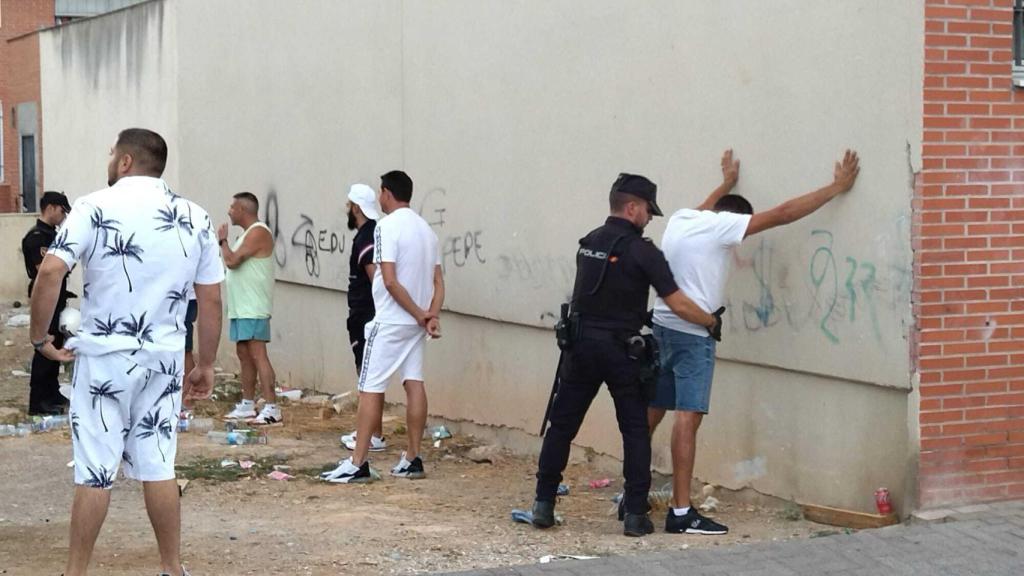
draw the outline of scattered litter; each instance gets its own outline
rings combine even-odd
[[[589,484],[592,489],[598,489],[605,488],[610,486],[612,482],[609,478],[602,478],[604,479],[591,480]]]
[[[299,401],[302,397],[302,389],[295,389],[283,388],[279,387],[275,389],[275,394],[279,397],[285,398],[291,401]]]
[[[546,555],[539,558],[539,563],[546,564],[556,561],[573,560],[584,560],[599,559],[595,556],[569,555]]]
[[[516,523],[532,524],[533,522],[532,511],[528,511],[519,509],[513,509],[511,513],[511,520]],[[563,522],[563,518],[561,514],[555,513],[555,521],[556,525],[561,525]]]
[[[235,460],[229,459],[223,459],[220,463],[221,468],[228,468],[238,466],[238,464]]]
[[[70,468],[74,468],[74,461],[72,460],[66,464],[66,467]]]
[[[717,511],[720,503],[718,499],[713,496],[708,496],[705,500],[699,507],[699,511],[706,513],[711,513]]]
[[[286,481],[294,478],[294,476],[279,470],[274,470],[267,475],[267,477],[273,480],[280,481]]]
[[[556,494],[559,496],[568,496],[570,493],[570,487],[565,484],[559,484]]]
[[[247,470],[252,468],[255,464],[256,463],[250,460],[240,460],[238,464],[243,469]]]
[[[11,371],[12,376],[17,377],[29,377],[30,373],[23,370],[16,369]]]
[[[273,466],[273,470],[276,471],[286,471],[291,470],[291,466],[278,464]]]
[[[70,400],[73,388],[70,384],[63,384],[59,386],[59,391],[62,396]]]
[[[7,326],[12,327],[22,327],[29,326],[31,319],[30,315],[24,314],[17,314],[10,317],[7,322]]]
[[[452,435],[448,429],[443,425],[432,428],[425,429],[425,437],[428,433],[430,438],[437,440],[452,438]]]
[[[207,433],[207,437],[209,441],[220,444],[233,445],[260,444],[268,444],[268,438],[266,433],[257,430],[245,429],[236,429],[229,431],[222,431],[212,430]]]
[[[14,342],[9,340],[7,340],[3,342],[5,347],[10,347],[14,345]]]
[[[189,484],[191,480],[187,479],[177,479],[177,484],[179,492],[179,497],[183,495]]]

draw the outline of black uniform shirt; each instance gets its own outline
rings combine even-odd
[[[374,252],[374,233],[377,222],[373,220],[369,220],[358,230],[353,240],[353,248],[350,257],[350,268],[348,294],[348,304],[350,312],[368,312],[372,315],[374,308],[371,279],[367,277],[365,267],[373,262]]]
[[[27,275],[30,280],[29,287],[30,296],[36,278],[38,267],[42,262],[46,251],[56,238],[56,228],[43,221],[37,219],[35,226],[29,230],[22,240],[22,249]],[[66,284],[66,276],[61,288],[61,299],[65,300]]]
[[[642,327],[647,311],[649,287],[653,286],[659,296],[666,297],[679,289],[663,253],[649,239],[642,237],[642,231],[623,218],[610,216],[604,224],[580,240],[580,247],[577,253],[577,272],[573,295],[574,309],[587,325],[597,325],[611,329],[637,331]],[[601,281],[601,272],[607,262],[607,268]],[[599,281],[601,286],[591,295]]]

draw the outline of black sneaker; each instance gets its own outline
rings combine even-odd
[[[626,513],[624,516],[623,532],[625,536],[640,537],[654,532],[654,525],[647,514],[638,514]]]
[[[407,460],[405,451],[403,452],[399,462],[391,471],[392,476],[411,479],[421,479],[425,477],[425,472],[421,458],[418,456],[411,461]]]
[[[728,533],[727,527],[701,515],[694,507],[691,507],[688,513],[683,516],[676,516],[671,508],[668,511],[666,518],[665,531],[669,533],[679,533],[713,535],[723,535]]]
[[[544,501],[538,500],[534,502],[532,510],[532,521],[533,525],[539,528],[549,528],[555,524],[554,508],[555,506],[554,502]]]

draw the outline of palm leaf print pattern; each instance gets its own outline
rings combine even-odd
[[[95,329],[90,334],[94,336],[103,337],[108,337],[117,333],[117,328],[119,324],[123,322],[123,318],[118,318],[114,319],[111,314],[108,314],[108,320],[104,321],[100,318],[94,318]]]
[[[64,228],[51,245],[50,250],[57,252],[63,251],[72,256],[75,256],[72,247],[77,245],[77,243],[68,241],[68,230]]]
[[[139,345],[138,349],[132,352],[133,355],[142,350],[146,342],[153,343],[152,332],[154,324],[146,322],[146,314],[144,311],[137,320],[134,314],[130,314],[130,319],[121,322],[122,328],[116,332],[121,335],[130,336],[135,338]]]
[[[89,257],[90,262],[95,252],[97,245],[101,245],[106,246],[109,232],[119,232],[120,221],[113,219],[105,219],[102,209],[97,207],[94,210],[91,220],[91,224],[94,230],[94,242]],[[102,235],[102,242],[99,241]]]
[[[165,232],[173,230],[177,231],[177,236],[185,257],[188,257],[181,235],[183,229],[190,237],[192,234],[192,224],[188,215],[178,213],[177,206],[169,204],[166,208],[158,210],[158,215],[154,218],[163,224],[154,230]]]
[[[92,409],[96,410],[98,404],[101,421],[105,432],[110,432],[106,424],[103,412],[104,399],[112,400],[116,403],[119,402],[117,397],[122,391],[113,389],[111,379],[97,385],[91,386],[89,391],[92,398]]]
[[[170,440],[172,429],[170,419],[166,417],[161,419],[160,408],[158,406],[154,412],[148,412],[138,424],[139,431],[135,436],[140,439],[155,437],[158,449],[161,454],[162,458],[166,463],[166,456],[162,448],[161,437]]]
[[[179,306],[187,301],[188,297],[188,285],[186,282],[180,291],[173,290],[169,291],[166,299],[171,301],[168,310],[168,314],[174,315],[176,330],[181,330],[176,313]]]
[[[133,259],[140,263],[144,262],[140,255],[145,251],[141,247],[133,243],[135,235],[134,233],[126,239],[119,232],[115,232],[113,244],[106,246],[107,250],[103,257],[120,257],[122,260],[122,265],[126,278],[128,282],[129,292],[133,291],[131,280],[126,264],[128,259]]]
[[[113,486],[114,471],[109,471],[104,467],[100,466],[98,471],[88,467],[89,477],[85,482],[85,485],[90,487],[107,489]]]

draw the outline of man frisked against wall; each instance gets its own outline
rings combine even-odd
[[[621,173],[609,192],[610,215],[603,225],[582,238],[577,253],[577,271],[570,308],[571,336],[563,348],[556,379],[557,389],[549,408],[550,428],[545,435],[538,465],[533,524],[543,529],[555,525],[554,509],[557,489],[568,460],[571,445],[602,383],[606,383],[615,405],[616,416],[623,441],[623,469],[625,484],[622,509],[623,531],[626,536],[643,536],[654,531],[648,516],[651,450],[647,419],[648,396],[643,375],[653,359],[651,350],[640,332],[646,320],[649,290],[652,285],[674,313],[719,335],[720,319],[695,305],[677,285],[662,252],[641,233],[653,217],[663,214],[656,202],[657,186],[644,176]]]
[[[738,181],[739,163],[733,161],[732,151],[727,151],[722,160],[724,182],[696,209],[682,209],[671,215],[662,239],[662,246],[676,282],[701,307],[716,309],[723,305],[733,249],[749,236],[796,221],[810,214],[853,186],[859,171],[857,154],[847,150],[842,162],[836,162],[833,182],[818,190],[792,199],[769,210],[755,214],[749,200],[729,193]],[[695,459],[697,430],[709,410],[716,344],[703,328],[675,315],[667,302],[659,298],[654,307],[654,334],[660,347],[661,367],[654,399],[649,410],[649,424],[652,435],[668,409],[676,411],[671,438],[673,469],[673,502],[666,516],[665,532],[715,535],[728,533],[727,527],[702,515],[691,505],[689,493]]]

